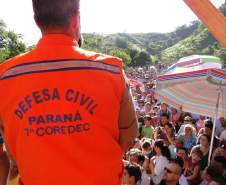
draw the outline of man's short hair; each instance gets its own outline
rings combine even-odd
[[[33,6],[34,15],[35,19],[40,26],[48,28],[49,27],[65,27],[69,25],[71,17],[79,10],[80,4],[80,0],[32,0]]]
[[[218,166],[214,165],[211,165],[207,167],[206,170],[206,175],[207,173],[210,177],[211,175],[212,180],[214,178],[219,178],[223,175],[220,170]]]
[[[210,119],[206,119],[204,122],[206,128],[214,129],[213,128],[213,123]]]
[[[170,117],[168,113],[162,112],[164,113],[160,113],[160,117],[166,117],[168,120],[169,118]]]
[[[175,164],[179,167],[178,170],[181,175],[183,172],[183,168],[184,164],[183,159],[177,156],[175,159],[171,159],[170,162]]]
[[[134,176],[135,178],[135,182],[137,183],[141,178],[141,174],[142,176],[140,167],[136,164],[129,164],[125,166],[125,168],[127,171],[129,175],[130,176]]]

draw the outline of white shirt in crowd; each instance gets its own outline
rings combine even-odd
[[[140,185],[150,185],[150,175],[146,173],[148,172],[144,171],[142,173],[141,181]]]
[[[188,182],[185,176],[182,174],[179,180],[179,184],[182,185],[188,185]]]
[[[221,140],[226,140],[226,130],[224,130],[220,135],[220,140],[223,141]]]
[[[164,171],[165,167],[167,166],[169,162],[167,158],[163,156],[156,156],[155,160],[155,164],[154,171],[156,175],[157,176],[153,176],[152,181],[153,179],[154,184],[159,184],[162,179],[163,179]]]

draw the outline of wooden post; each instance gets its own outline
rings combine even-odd
[[[218,41],[226,48],[226,20],[223,14],[208,0],[184,0],[184,1],[192,10],[203,23]]]

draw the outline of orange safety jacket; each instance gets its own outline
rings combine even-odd
[[[123,88],[125,84],[122,72],[122,63],[120,59],[105,55],[92,52],[88,52],[77,47],[77,43],[71,38],[67,36],[59,34],[50,34],[44,36],[39,42],[36,48],[32,51],[9,60],[0,65],[0,115],[4,125],[5,141],[8,145],[9,149],[17,163],[21,179],[25,185],[119,185],[123,169],[122,164],[122,151],[118,143],[119,136],[118,123],[120,104]]]

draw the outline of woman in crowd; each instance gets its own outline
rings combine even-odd
[[[208,163],[208,159],[210,146],[211,138],[206,134],[201,134],[199,138],[199,142],[200,144],[193,147],[194,149],[197,148],[201,150],[203,155],[202,159],[200,163],[201,171],[202,171],[207,167]]]
[[[190,125],[188,124],[184,126],[185,130],[185,133],[180,134],[179,137],[183,142],[184,143],[184,147],[189,151],[190,151],[192,147],[196,145],[196,136],[194,132],[193,127]]]
[[[154,149],[156,153],[156,157],[155,155],[150,161],[150,166],[152,181],[155,184],[159,184],[163,177],[164,173],[164,169],[167,165],[169,162],[170,157],[170,153],[168,148],[164,143],[162,140],[156,140],[154,144]]]
[[[180,128],[179,123],[181,114],[176,110],[178,109],[172,108],[171,109],[172,115],[171,120],[177,134],[177,132],[178,132]]]
[[[168,139],[164,142],[168,145],[170,151],[171,157],[171,158],[175,158],[176,157],[176,153],[175,138],[175,130],[172,124],[171,123],[167,123],[164,128],[165,133],[167,138],[165,139]]]
[[[177,151],[177,156],[181,158],[183,161],[183,173],[184,175],[187,174],[188,169],[189,171],[189,166],[191,162],[190,158],[189,160],[187,149],[182,147],[183,148],[178,148]]]

